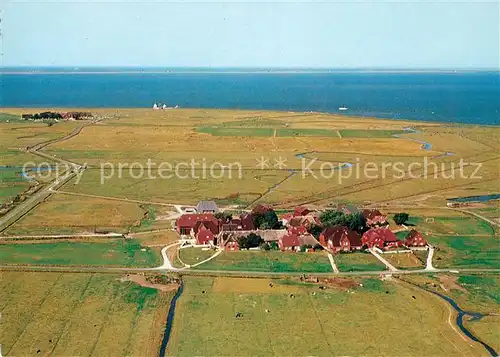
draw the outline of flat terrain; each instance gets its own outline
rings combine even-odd
[[[334,260],[340,272],[372,271],[381,271],[386,269],[385,265],[380,262],[376,257],[369,253],[350,253],[346,254],[338,254],[334,256]]]
[[[392,254],[384,254],[383,257],[386,260],[396,268],[405,269],[420,269],[425,267],[425,259],[420,260],[418,255],[411,253],[396,253]],[[421,254],[426,258],[427,254],[427,250]]]
[[[3,109],[12,122],[1,121],[0,126],[0,165],[21,165],[28,161],[40,162],[48,159],[24,151],[25,147],[65,136],[86,124],[79,134],[65,140],[54,142],[41,150],[50,157],[65,159],[88,167],[83,173],[58,189],[61,193],[52,195],[7,232],[13,234],[92,231],[96,228],[118,232],[170,228],[170,221],[161,218],[168,217],[175,209],[160,204],[195,204],[202,199],[212,199],[223,205],[247,207],[257,203],[269,203],[279,208],[287,208],[304,203],[321,206],[329,203],[388,204],[412,208],[431,206],[445,206],[446,198],[477,194],[496,193],[500,182],[499,128],[362,118],[315,113],[293,113],[268,111],[188,109],[163,110],[139,109],[90,109],[103,119],[99,123],[79,122],[61,122],[50,127],[46,124],[13,120],[12,115],[23,113],[23,109]],[[380,167],[384,163],[401,163],[406,170],[413,163],[425,164],[429,167],[411,170],[412,176],[396,177],[394,171],[372,177],[356,170],[368,164]],[[480,221],[469,217],[467,222],[439,222],[433,227],[423,227],[443,234],[457,226],[459,234],[484,234],[488,228]],[[440,177],[440,173],[457,174],[460,159],[481,164],[480,178]],[[10,197],[27,185],[14,176],[0,177],[0,197]],[[178,164],[182,165],[173,176],[160,174],[157,169],[162,162],[173,166],[173,172]],[[140,164],[147,172],[148,159],[152,164],[152,177],[141,171]],[[65,203],[71,205],[65,215],[59,208]],[[480,225],[479,230],[467,229],[469,222]],[[469,175],[476,169],[468,165],[463,171]],[[196,161],[195,170],[184,165]],[[215,176],[209,171],[213,164],[215,168]],[[120,171],[117,164],[125,165]],[[115,212],[111,216],[102,212]],[[71,219],[70,215],[84,219]]]
[[[47,234],[70,233],[99,232],[108,232],[110,231],[119,233],[127,232],[130,226],[139,225],[141,220],[146,213],[137,203],[121,202],[116,202],[98,198],[68,196],[60,194],[51,196],[47,201],[43,202],[12,226],[9,228],[8,233],[13,235],[26,234]]]
[[[2,272],[1,272],[0,293],[2,304],[2,325],[9,328],[0,328],[0,337],[3,355],[21,356],[49,355],[56,356],[83,355],[112,356],[134,355],[139,356],[157,356],[167,314],[171,293],[165,293],[130,282],[121,282],[118,275]]]
[[[443,267],[463,267],[486,268],[500,268],[500,248],[498,242],[498,238],[488,237],[447,236],[439,236],[437,237],[429,237],[429,242],[439,249],[436,251],[433,265],[438,268]]]
[[[332,268],[325,252],[306,253],[285,253],[278,251],[235,251],[237,252],[228,251],[222,253],[215,258],[207,262],[196,267],[197,268],[207,270],[259,271],[286,272],[332,272]]]
[[[109,266],[138,267],[152,267],[161,265],[159,254],[150,248],[143,247],[136,240],[110,239],[93,240],[87,241],[81,239],[72,241],[56,240],[32,242],[28,241],[17,243],[0,244],[0,260],[3,264],[34,265],[32,264],[47,265]]]
[[[166,353],[173,356],[214,355],[234,355],[243,356],[262,355],[289,356],[292,350],[294,355],[337,356],[355,355],[414,356],[454,356],[488,355],[479,345],[470,343],[448,324],[449,309],[439,298],[401,283],[393,282],[382,282],[376,279],[358,279],[363,286],[351,290],[332,288],[325,290],[318,289],[318,285],[297,283],[286,284],[273,281],[273,287],[267,279],[195,278],[190,277],[185,279],[185,289],[179,300],[170,342]],[[380,343],[380,330],[389,335],[398,335],[404,330],[407,337],[395,343]],[[242,317],[235,317],[239,311]]]

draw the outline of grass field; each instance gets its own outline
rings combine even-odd
[[[0,291],[2,306],[2,325],[9,328],[0,328],[0,337],[3,355],[18,356],[50,355],[55,356],[85,356],[93,355],[104,356],[157,356],[171,297],[170,293],[161,293],[154,289],[142,287],[131,282],[121,282],[118,275],[1,272]]]
[[[433,265],[438,268],[445,267],[451,267],[490,268],[500,268],[500,248],[497,239],[492,237],[479,237],[457,236],[429,236],[428,241],[437,248],[433,261]]]
[[[199,263],[215,254],[215,251],[211,249],[206,250],[201,248],[184,248],[179,250],[179,257],[182,262],[188,265],[191,265]],[[180,266],[184,266],[181,262]]]
[[[48,200],[41,203],[15,224],[8,231],[9,234],[48,234],[94,232],[108,232],[110,231],[120,233],[127,232],[130,226],[138,225],[146,212],[137,203],[129,202],[122,202],[96,198],[69,196],[60,194],[56,194],[49,197]]]
[[[458,356],[487,355],[479,346],[471,345],[448,324],[449,310],[437,297],[395,282],[382,282],[376,279],[358,280],[364,285],[353,293],[338,289],[319,290],[317,285],[299,283],[282,285],[276,280],[271,288],[267,279],[198,278],[186,277],[185,289],[179,301],[170,342],[166,353],[171,356],[222,355],[252,356],[256,355],[273,356],[305,355],[324,356],[370,355],[375,356]],[[389,335],[398,335],[404,330],[407,337],[394,343],[381,343],[380,330]],[[242,314],[241,318],[234,317],[238,311]]]
[[[0,244],[0,261],[4,264],[16,264],[29,265],[33,264],[44,265],[78,265],[101,266],[148,267],[153,267],[161,264],[159,255],[149,248],[144,248],[135,240],[114,239],[108,240],[87,242],[83,241],[63,241],[40,243],[25,242],[18,244],[14,243]]]
[[[500,331],[497,327],[500,320],[500,276],[492,274],[470,275],[453,276],[440,274],[431,276],[414,276],[406,278],[420,285],[435,290],[452,298],[463,309],[469,311],[477,312],[492,316],[486,316],[478,320],[474,320],[464,319],[464,325],[488,344],[498,351],[500,348]]]
[[[415,254],[411,253],[395,253],[393,254],[384,254],[383,257],[385,259],[396,268],[407,269],[419,269],[424,267],[424,265]]]
[[[385,265],[380,262],[376,257],[369,253],[350,253],[346,254],[338,254],[334,256],[334,260],[340,272],[368,271],[381,271],[386,269]]]
[[[283,272],[331,272],[333,271],[325,252],[307,253],[285,253],[278,251],[237,251],[235,252],[224,252],[215,258],[194,268],[211,270],[244,271],[260,271]]]
[[[450,235],[454,234],[459,235],[480,235],[491,236],[494,232],[492,227],[484,221],[475,217],[464,215],[456,217],[439,216],[434,218],[433,222],[426,222],[425,217],[411,217],[409,223],[414,225],[417,230],[431,234],[437,234]]]
[[[26,190],[29,186],[29,182],[21,177],[21,168],[0,167],[0,204],[11,200],[17,195],[21,193]]]

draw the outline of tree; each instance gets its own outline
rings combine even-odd
[[[271,250],[279,250],[279,246],[277,242],[276,241],[272,241],[269,245],[270,245]]]
[[[246,243],[247,248],[259,247],[264,241],[262,237],[254,233],[250,233],[246,238],[247,242]]]
[[[264,229],[277,229],[281,228],[281,225],[277,215],[274,210],[271,210],[263,214],[254,214],[254,224],[257,228]]]
[[[260,244],[260,249],[262,250],[269,251],[271,249],[270,245],[266,242]]]
[[[321,222],[324,226],[343,225],[347,224],[346,223],[346,216],[343,212],[339,211],[330,210],[326,210],[321,214],[319,218]]]
[[[214,217],[224,222],[230,222],[232,219],[232,214],[228,212],[224,212],[223,211],[215,213]]]
[[[239,248],[242,249],[247,249],[249,248],[248,244],[248,240],[247,237],[243,236],[239,236],[237,240]]]
[[[357,212],[357,213],[350,214],[346,216],[346,224],[349,228],[350,229],[358,232],[359,233],[363,233],[365,229],[366,225],[366,219],[361,213]]]
[[[409,218],[409,214],[407,213],[402,212],[400,213],[396,213],[393,218],[396,224],[401,225],[405,223]]]
[[[313,224],[310,229],[309,232],[317,239],[318,239],[323,229],[321,226],[314,224]]]
[[[299,249],[301,253],[302,252],[305,252],[307,248],[307,246],[305,245],[301,245]]]

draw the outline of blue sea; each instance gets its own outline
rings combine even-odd
[[[168,70],[114,69],[82,69],[77,71],[66,69],[50,69],[24,70],[3,68],[0,75],[0,107],[151,107],[154,102],[166,103],[171,106],[198,108],[225,108],[328,112],[349,115],[459,123],[499,125],[500,119],[500,72],[488,71],[480,72],[410,72],[348,71],[232,70]],[[347,111],[339,111],[339,107],[348,107]]]

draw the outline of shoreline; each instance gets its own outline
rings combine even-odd
[[[405,118],[395,118],[378,116],[366,116],[353,114],[349,114],[342,112],[299,111],[274,109],[221,108],[209,107],[180,107],[163,110],[167,112],[178,110],[197,110],[216,111],[255,112],[265,112],[290,113],[301,115],[316,115],[331,116],[336,120],[361,120],[388,121],[396,123],[406,123],[416,126],[420,125],[433,126],[447,125],[452,126],[487,127],[499,127],[500,124],[469,123],[465,123],[449,121],[435,121]],[[82,110],[103,112],[110,111],[130,111],[134,110],[143,111],[153,111],[152,107],[105,107],[51,106],[42,107],[34,106],[4,107],[0,106],[0,113],[9,113],[9,111],[14,111],[13,115],[23,111],[84,111]]]

